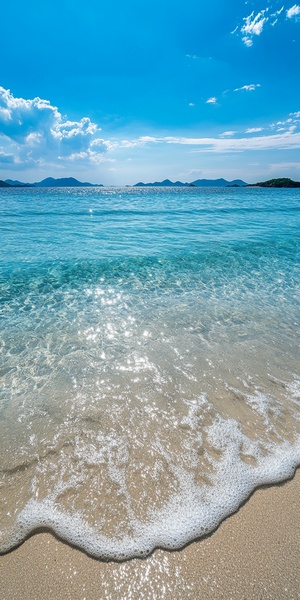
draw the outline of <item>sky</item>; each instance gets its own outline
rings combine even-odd
[[[47,0],[11,0],[2,4],[0,14],[0,178],[32,182],[48,177],[75,177],[80,180],[107,185],[128,185],[165,179],[188,181],[204,178],[242,179],[250,183],[277,177],[289,177],[300,181],[300,5],[292,0],[211,0],[207,3],[196,0]]]

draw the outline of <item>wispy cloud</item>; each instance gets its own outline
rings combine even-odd
[[[280,134],[260,136],[235,138],[200,138],[196,139],[186,138],[166,138],[165,141],[170,144],[181,144],[193,146],[198,146],[197,152],[211,152],[215,153],[232,152],[240,152],[252,150],[293,149],[300,148],[300,132],[296,133],[290,132],[285,132]]]
[[[300,124],[300,111],[296,111],[298,112],[293,112],[289,114],[288,118],[275,122],[270,125],[271,129],[272,129],[276,128],[278,132],[280,126],[280,130],[284,130],[286,131],[297,128],[299,128]]]
[[[236,131],[232,130],[228,131],[226,131],[220,134],[220,137],[223,137],[232,136],[237,133]]]
[[[139,147],[151,144],[181,145],[193,147],[193,152],[221,153],[236,152],[242,152],[252,150],[283,150],[296,149],[300,148],[300,131],[285,130],[283,133],[277,133],[247,137],[228,137],[200,137],[196,138],[175,136],[143,136],[131,141],[130,148]],[[115,149],[130,147],[125,139],[120,142],[116,142]]]
[[[300,162],[281,162],[279,163],[274,163],[270,164],[270,169],[276,171],[274,172],[279,172],[283,170],[288,170],[293,169],[297,171],[300,169]]]
[[[13,164],[14,162],[14,156],[13,154],[5,153],[2,149],[0,152],[0,165],[1,163],[7,166],[9,164]]]
[[[286,15],[288,19],[295,17],[300,14],[300,6],[295,4],[291,8],[287,10]]]
[[[284,4],[280,9],[271,14],[272,17],[276,17],[280,15],[284,10]]]
[[[254,91],[256,88],[261,87],[261,84],[248,84],[250,85],[245,85],[241,87],[237,88],[234,89],[234,92],[243,91]]]
[[[242,92],[244,91],[249,92],[254,91],[262,85],[258,83],[256,84],[250,84],[239,87],[232,90],[228,89],[222,92],[221,96],[222,96],[224,99],[225,95],[231,94],[233,90],[233,92]],[[208,104],[219,104],[217,97],[213,96],[215,97],[211,97],[205,102]],[[193,106],[193,104],[189,104],[189,106]]]
[[[254,128],[250,128],[246,130],[245,131],[246,134],[252,133],[256,133],[264,130],[262,129],[264,128],[258,127],[252,127]]]
[[[274,27],[278,22],[279,18],[279,17],[284,10],[284,6],[281,7],[281,8],[270,15],[271,19],[273,18],[275,20],[270,20],[270,25]]]
[[[241,35],[244,44],[249,47],[252,47],[254,38],[260,36],[267,25],[273,27],[279,23],[283,23],[287,19],[295,18],[297,21],[300,17],[300,5],[294,4],[293,6],[287,9],[283,4],[280,9],[273,12],[270,12],[269,6],[256,13],[254,11],[248,16],[243,18],[244,25],[237,25],[231,33],[234,34]]]
[[[260,36],[263,30],[264,25],[268,21],[268,17],[264,15],[268,12],[268,7],[255,15],[254,11],[248,16],[244,18],[244,24],[241,28],[241,32],[244,37],[242,38],[244,43],[248,46],[252,46],[253,42],[252,40],[253,36]]]
[[[123,140],[115,143],[114,149],[121,148],[129,148],[145,146],[154,144],[179,145],[188,146],[192,147],[192,152],[204,152],[215,153],[242,152],[250,150],[275,150],[284,149],[286,150],[300,148],[300,110],[292,113],[284,120],[269,124],[264,127],[252,127],[245,130],[242,134],[232,130],[225,131],[217,137],[156,136],[144,136],[131,140]],[[278,131],[278,125],[282,126],[282,131]],[[261,134],[262,130],[266,133]]]
[[[243,37],[242,40],[247,47],[251,47],[253,44],[253,42],[251,38],[247,37]]]

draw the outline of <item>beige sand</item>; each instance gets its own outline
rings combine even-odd
[[[47,533],[35,535],[13,552],[0,557],[0,600],[37,600],[60,599],[85,600],[195,599],[284,599],[290,600],[300,598],[300,469],[294,479],[284,484],[256,491],[245,505],[234,515],[229,518],[208,538],[191,544],[181,551],[169,552],[158,550],[145,560],[134,560],[123,563],[106,563],[95,560],[59,541]]]

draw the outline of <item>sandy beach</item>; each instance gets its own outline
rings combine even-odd
[[[148,559],[141,560],[137,559],[122,563],[106,563],[94,559],[58,540],[49,533],[40,533],[33,536],[17,549],[0,557],[0,584],[2,600],[70,599],[75,600],[111,599],[115,600],[203,598],[250,599],[300,599],[300,505],[299,501],[300,485],[300,469],[292,480],[279,485],[257,490],[238,512],[225,520],[213,534],[202,540],[194,542],[178,552],[168,552],[158,549]]]

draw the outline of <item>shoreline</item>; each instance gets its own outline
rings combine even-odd
[[[191,543],[178,551],[155,550],[147,559],[134,559],[121,563],[101,561],[88,556],[83,552],[59,540],[50,533],[36,533],[16,549],[0,557],[0,578],[1,600],[59,600],[98,600],[179,599],[183,598],[246,599],[300,599],[300,469],[298,468],[292,480],[257,489],[236,513],[226,518],[214,532],[207,537]]]

